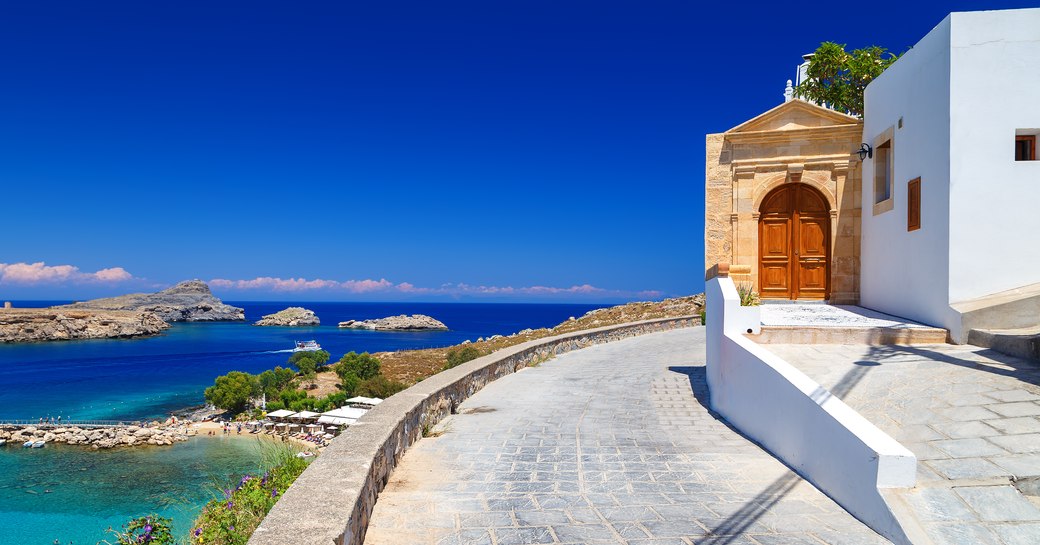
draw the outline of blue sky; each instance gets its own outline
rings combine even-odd
[[[779,4],[535,1],[457,2],[8,2],[0,11],[0,299],[81,298],[159,288],[190,277],[211,281],[217,294],[232,300],[401,300],[617,301],[696,293],[702,289],[704,134],[723,131],[780,103],[784,84],[804,54],[825,40],[904,51],[951,11],[1028,6],[1029,2]]]

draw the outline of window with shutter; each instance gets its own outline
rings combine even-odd
[[[912,231],[920,229],[921,225],[921,179],[918,177],[908,182],[908,196],[907,200],[908,206],[908,210],[907,227],[908,231]]]

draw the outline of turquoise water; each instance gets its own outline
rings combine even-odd
[[[177,535],[186,535],[192,522],[204,504],[218,494],[218,486],[237,480],[237,476],[258,470],[261,461],[260,441],[254,437],[199,437],[169,447],[131,448],[98,451],[88,448],[53,444],[41,449],[23,449],[20,445],[0,447],[0,544],[51,545],[57,540],[60,544],[92,545],[111,536],[104,531],[109,527],[118,528],[131,517],[154,513],[173,518]]]
[[[285,308],[290,303],[237,303],[246,310],[247,322],[177,324],[160,336],[128,340],[100,340],[0,345],[0,419],[34,419],[61,415],[65,418],[128,420],[164,418],[172,411],[203,402],[202,392],[219,375],[235,370],[255,373],[285,364],[294,341],[315,339],[336,358],[349,351],[377,351],[445,346],[496,334],[506,335],[527,328],[549,327],[602,305],[578,305],[415,303],[302,303],[316,312],[323,325],[316,327],[255,327],[248,324],[261,316]],[[153,512],[172,517],[182,534],[216,489],[212,484],[256,469],[259,460],[255,439],[205,437],[169,447],[147,447],[97,451],[87,448],[50,445],[43,449],[23,449],[18,446],[0,447],[0,544],[93,544],[106,537],[104,528],[121,526],[128,518]],[[450,331],[380,332],[338,329],[336,322],[415,313],[428,314],[448,324]],[[55,302],[16,302],[16,306],[45,306]]]

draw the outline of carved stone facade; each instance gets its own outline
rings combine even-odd
[[[827,246],[827,299],[834,304],[858,303],[859,296],[859,276],[861,193],[860,162],[853,150],[858,149],[862,138],[862,122],[858,119],[799,100],[792,100],[723,133],[706,135],[705,270],[720,262],[749,266],[751,280],[761,293],[761,271],[760,210],[767,195],[785,184],[799,183],[808,185],[820,193],[829,205],[830,225]],[[792,273],[797,280],[797,238],[790,246]],[[792,237],[797,237],[798,225],[791,227]]]

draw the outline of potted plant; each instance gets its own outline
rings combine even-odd
[[[749,334],[758,334],[761,330],[761,302],[759,294],[753,290],[753,283],[749,281],[742,281],[734,284],[740,299],[741,306],[738,315],[734,317],[741,330]]]

